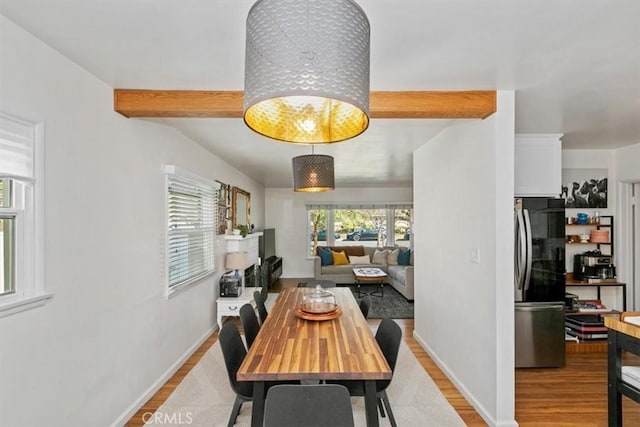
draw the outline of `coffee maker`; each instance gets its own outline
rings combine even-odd
[[[602,255],[598,249],[593,251],[588,251],[582,254],[576,254],[574,258],[574,263],[573,278],[577,281],[586,281],[589,279],[614,279],[616,276],[615,267],[613,264],[612,256],[608,255]]]

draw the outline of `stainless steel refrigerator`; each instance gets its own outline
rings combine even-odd
[[[551,198],[523,198],[515,200],[514,209],[515,239],[515,367],[565,367],[565,321],[564,317],[565,283],[565,219],[564,200]]]

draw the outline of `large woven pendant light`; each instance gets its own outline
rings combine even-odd
[[[310,144],[339,142],[360,135],[369,125],[369,99],[370,25],[364,11],[353,0],[257,0],[247,16],[244,101],[244,121],[252,129],[262,135],[285,142]]]
[[[326,155],[318,155],[314,154],[312,149],[312,155],[307,155],[297,156],[292,159],[293,169],[293,183],[294,191],[299,192],[321,192],[335,190],[334,167],[334,160],[332,156]]]

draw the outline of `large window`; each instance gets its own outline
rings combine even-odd
[[[412,206],[407,204],[351,205],[307,205],[309,220],[310,255],[315,255],[317,246],[344,246],[356,244],[367,246],[410,246],[411,240],[411,216]]]
[[[43,142],[41,125],[36,126],[5,115],[0,114],[0,317],[5,316],[42,305],[52,295],[45,292],[44,279],[43,215],[44,209],[43,184],[42,173],[43,169],[41,153]]]
[[[217,198],[219,184],[180,170],[174,166],[167,166],[167,282],[169,295],[180,287],[194,282],[211,273],[215,270],[215,244],[217,209],[218,203]]]

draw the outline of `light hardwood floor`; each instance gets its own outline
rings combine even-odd
[[[521,426],[607,426],[607,393],[606,352],[601,351],[605,346],[600,346],[600,352],[572,352],[568,354],[567,367],[560,369],[516,369],[516,418]],[[396,320],[403,329],[404,339],[418,360],[440,389],[449,402],[468,426],[487,426],[484,421],[431,359],[412,336],[414,325],[413,319],[400,319]],[[191,369],[217,340],[218,332],[214,332],[180,369],[128,422],[127,426],[142,426],[144,414],[153,413],[168,397]],[[623,397],[624,427],[640,427],[640,404]],[[299,280],[280,280],[278,286],[271,291],[277,291],[281,287],[295,286]],[[640,365],[640,357],[626,355],[624,363]],[[373,329],[377,328],[379,320],[371,319],[369,323]]]

